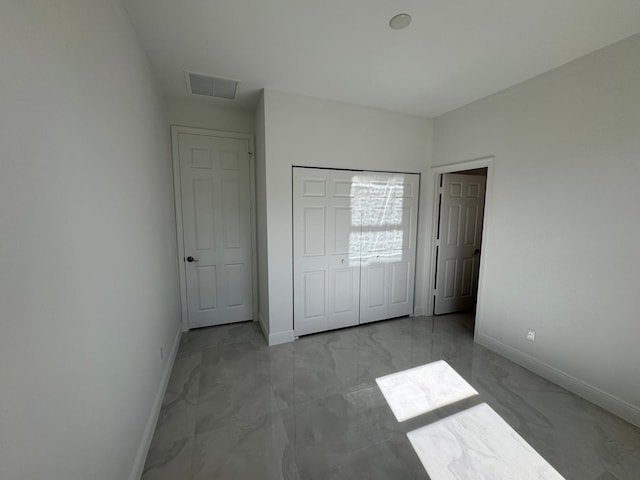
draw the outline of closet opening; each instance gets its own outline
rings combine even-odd
[[[409,315],[413,313],[420,175],[412,173],[360,171],[302,167],[293,167],[293,200],[294,330],[297,336]]]

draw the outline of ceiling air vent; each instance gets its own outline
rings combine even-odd
[[[188,72],[185,72],[186,81],[187,85],[187,89],[190,94],[194,94],[227,99],[234,99],[236,95],[237,86],[239,82],[237,81],[224,78],[205,75]]]

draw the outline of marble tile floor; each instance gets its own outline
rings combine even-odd
[[[473,342],[473,315],[463,314],[436,317],[404,318],[303,337],[289,344],[268,348],[257,323],[251,322],[191,331],[183,335],[143,473],[143,480],[269,479],[429,479],[406,434],[481,404],[486,403],[567,480],[640,480],[640,429]],[[443,359],[480,394],[398,423],[376,382],[376,378]]]

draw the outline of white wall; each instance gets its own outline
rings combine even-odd
[[[441,117],[435,120],[434,164],[441,165],[495,154],[495,172],[486,242],[482,249],[486,275],[478,323],[478,340],[640,425],[640,383],[638,375],[640,327],[637,298],[640,276],[640,34],[522,84]],[[535,343],[526,342],[525,335],[529,327],[537,332]]]
[[[245,133],[253,133],[254,129],[254,112],[207,103],[206,99],[202,99],[190,101],[175,99],[168,100],[168,109],[169,121],[171,125],[194,127],[225,131]]]
[[[176,253],[168,127],[164,104],[119,2],[102,0],[14,1],[2,2],[0,25],[0,253],[0,479],[121,480],[129,477],[159,388],[179,329]]]
[[[292,165],[413,172],[425,172],[431,161],[432,133],[432,120],[430,119],[267,90],[263,93],[266,124],[265,140],[267,240],[268,244],[269,326],[271,343],[293,339],[292,272],[292,170]],[[422,306],[423,272],[419,267],[416,282],[416,304]],[[423,251],[424,236],[421,231],[419,240],[418,265],[424,266]],[[424,189],[421,194],[424,199],[427,193]]]
[[[258,266],[258,282],[259,322],[268,340],[269,334],[269,292],[267,228],[267,212],[265,148],[265,120],[264,95],[261,94],[256,108],[255,119],[255,141],[256,189],[257,244]]]

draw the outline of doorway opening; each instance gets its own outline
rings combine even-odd
[[[428,313],[457,321],[463,320],[467,329],[475,335],[476,327],[481,319],[481,308],[484,247],[486,239],[486,221],[488,208],[487,193],[491,180],[493,158],[487,158],[464,163],[434,168],[434,193],[431,268],[429,279],[431,287],[429,296]]]

